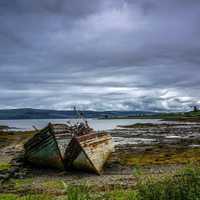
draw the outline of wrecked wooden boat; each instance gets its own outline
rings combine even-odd
[[[100,174],[107,159],[114,149],[112,138],[109,134],[105,133],[96,133],[86,124],[81,123],[75,126],[69,126],[65,124],[53,124],[49,123],[48,126],[40,131],[35,135],[24,145],[25,151],[25,158],[28,162],[38,166],[49,167],[60,169],[64,169],[68,170],[75,169],[90,171],[95,173]]]
[[[110,135],[106,133],[92,133],[94,134],[90,134],[74,137],[72,139],[66,150],[64,160],[66,169],[78,169],[90,171],[95,173],[100,174],[106,161],[111,153],[112,153],[114,147],[112,141],[112,139]]]
[[[72,136],[69,132],[67,127],[63,124],[53,124],[49,123],[48,126],[41,130],[28,141],[26,142],[24,146],[25,152],[25,160],[32,164],[39,166],[47,167],[51,167],[59,169],[64,169],[63,158],[64,152],[72,137]],[[61,141],[65,141],[62,144]]]

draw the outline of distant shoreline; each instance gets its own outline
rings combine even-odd
[[[81,111],[79,112],[83,114],[84,118],[91,119],[107,120],[122,119],[159,119],[165,121],[171,121],[192,122],[200,122],[200,111],[182,112],[167,113],[165,112],[161,113],[146,111],[93,111],[87,110],[85,111]],[[79,118],[76,113],[72,110],[68,110],[64,111],[60,110],[47,110],[35,109],[26,108],[22,109],[8,109],[0,110],[0,120],[35,120],[56,119],[66,119],[66,120]]]

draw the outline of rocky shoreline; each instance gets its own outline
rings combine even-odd
[[[86,183],[94,189],[99,190],[105,190],[105,187],[112,188],[119,186],[125,188],[133,187],[137,182],[137,177],[134,173],[134,169],[138,168],[142,171],[143,176],[150,175],[161,176],[162,174],[175,173],[176,170],[192,162],[200,162],[200,124],[195,123],[177,124],[163,124],[165,123],[157,125],[147,124],[137,125],[110,130],[109,132],[112,136],[115,144],[115,150],[105,166],[105,169],[101,176],[99,176],[83,172],[68,172],[56,171],[49,169],[39,169],[28,165],[24,165],[23,158],[20,162],[16,162],[16,155],[23,155],[23,143],[35,132],[0,133],[0,142],[5,141],[5,145],[1,145],[0,150],[0,180],[3,177],[8,176],[8,172],[12,174],[11,182],[9,181],[1,188],[2,192],[7,192],[9,187],[9,192],[23,192],[25,189],[30,190],[36,190],[44,184],[51,182],[56,183],[62,181],[69,184],[77,185]],[[58,188],[53,191],[62,193],[62,189]],[[16,188],[17,183],[20,183],[20,187]],[[50,189],[44,187],[43,190]],[[3,162],[5,167],[3,168]]]

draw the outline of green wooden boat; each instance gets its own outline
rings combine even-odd
[[[40,131],[35,135],[24,145],[25,153],[25,159],[30,163],[38,166],[47,167],[51,167],[59,169],[64,169],[63,156],[66,148],[72,137],[69,132],[65,131],[65,126],[60,124],[53,124],[49,123],[48,126]],[[61,141],[65,141],[62,144]]]

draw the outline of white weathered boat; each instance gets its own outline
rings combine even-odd
[[[112,137],[109,134],[105,133],[93,133],[91,134],[84,135],[82,136],[74,137],[71,141],[66,150],[65,156],[64,159],[65,165],[67,168],[74,169],[81,169],[93,172],[100,174],[106,161],[112,152],[114,148],[112,141]]]

